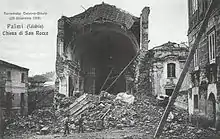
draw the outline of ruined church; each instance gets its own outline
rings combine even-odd
[[[105,90],[120,73],[127,64],[136,56],[140,49],[148,50],[148,19],[150,11],[149,7],[145,7],[141,12],[140,17],[136,17],[131,14],[112,5],[101,3],[103,4],[96,5],[77,15],[70,17],[62,16],[58,21],[57,47],[56,66],[57,81],[56,85],[58,92],[67,96],[73,96],[75,91],[80,91],[95,94],[99,94],[101,90]],[[132,92],[130,85],[135,79],[134,71],[137,70],[127,70],[116,82],[109,91],[110,93],[115,94],[122,92],[128,91]],[[108,80],[105,79],[109,76]]]

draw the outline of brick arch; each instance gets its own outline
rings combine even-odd
[[[117,35],[119,39],[119,37],[124,38],[123,40],[127,39],[125,41],[129,43],[128,47],[132,46],[131,47],[133,52],[136,53],[137,53],[140,48],[139,41],[137,37],[135,36],[133,32],[125,29],[120,26],[120,25],[110,22],[100,23],[102,22],[94,22],[88,25],[83,26],[81,30],[75,34],[77,35],[71,40],[75,40],[74,41],[70,41],[70,45],[74,45],[73,50],[75,51],[79,51],[75,49],[82,49],[82,46],[78,47],[80,42],[84,42],[86,37],[88,38],[90,36],[94,38],[100,34],[108,34],[112,36]],[[102,37],[97,37],[100,38]]]

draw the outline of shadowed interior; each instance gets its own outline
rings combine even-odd
[[[129,38],[129,35],[125,34],[122,29],[115,27],[106,27],[105,25],[101,26],[101,24],[99,27],[90,29],[93,30],[83,34],[78,37],[75,44],[76,46],[75,52],[77,59],[79,59],[82,71],[88,74],[95,67],[95,76],[86,76],[84,84],[85,91],[89,91],[89,89],[92,85],[92,80],[95,80],[95,93],[99,93],[102,85],[113,67],[113,71],[110,78],[107,83],[104,87],[104,91],[108,87],[115,78],[129,62],[136,54],[137,47],[133,41]],[[126,82],[123,74],[109,91],[111,93],[116,94],[119,92],[126,91]]]

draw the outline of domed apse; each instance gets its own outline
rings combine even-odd
[[[85,92],[90,92],[93,85],[93,80],[95,80],[95,92],[96,94],[100,93],[101,88],[112,68],[113,68],[112,74],[106,84],[102,90],[104,90],[109,87],[109,86],[117,76],[130,61],[137,53],[137,48],[128,35],[123,32],[118,31],[121,29],[112,30],[109,28],[102,28],[100,24],[100,29],[94,29],[90,32],[84,34],[77,38],[75,43],[76,47],[75,51],[76,57],[80,60],[81,70],[87,74],[93,70],[95,72],[95,76],[91,76],[85,77],[84,86]],[[126,91],[126,82],[125,77],[123,74],[111,88],[108,92],[115,94]]]

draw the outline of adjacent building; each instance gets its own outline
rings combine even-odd
[[[27,94],[28,84],[28,73],[29,69],[10,63],[6,62],[7,61],[0,60],[0,64],[1,82],[1,86],[2,90],[1,95],[2,106],[4,111],[7,112],[18,112],[22,114],[27,114],[28,108],[28,104],[27,100],[28,96]]]
[[[167,42],[167,43],[154,47],[153,49],[149,50],[144,60],[148,62],[148,64],[144,64],[146,67],[142,73],[148,71],[149,75],[145,74],[145,79],[143,83],[148,87],[146,88],[152,88],[149,90],[147,90],[155,96],[162,95],[166,95],[171,96],[173,91],[176,86],[177,82],[182,71],[188,55],[189,50],[188,46],[184,43],[179,44],[172,42]],[[187,97],[189,85],[189,76],[188,74],[185,78],[180,90],[179,96],[177,97],[175,105],[176,105],[182,108],[187,109]],[[149,82],[146,81],[149,80]],[[149,84],[151,85],[146,85]]]
[[[199,43],[196,47],[196,52],[195,50],[194,58],[189,69],[189,72],[191,76],[191,86],[189,89],[188,100],[188,108],[191,122],[197,119],[204,119],[198,122],[208,127],[213,127],[219,130],[220,124],[220,0],[215,0],[215,7],[210,8],[211,14],[208,15],[208,24],[203,32],[202,37]],[[189,47],[191,47],[195,41],[197,35],[205,15],[209,7],[212,0],[188,0],[188,10],[189,24],[188,35]]]
[[[165,94],[169,96],[171,96],[174,89],[178,80],[188,55],[189,50],[187,46],[184,44],[178,44],[173,42],[169,42],[159,46],[155,47],[149,52],[154,54],[152,64],[151,76],[152,78],[152,94],[154,95]],[[184,81],[182,86],[182,90],[187,90],[189,85],[187,82],[188,78],[187,76]]]

